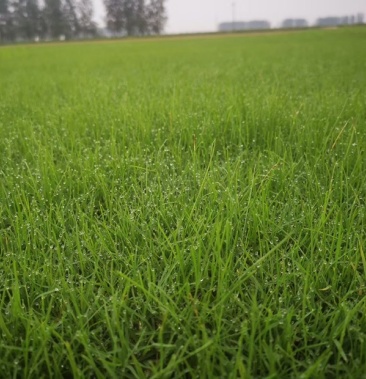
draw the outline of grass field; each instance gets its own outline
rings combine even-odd
[[[284,34],[78,44],[0,47],[0,378],[366,378],[366,155],[366,27],[332,30],[316,30]]]

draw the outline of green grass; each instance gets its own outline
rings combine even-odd
[[[319,30],[273,35],[7,47],[0,49],[0,377],[11,378],[365,378],[366,366],[366,156],[366,28]]]

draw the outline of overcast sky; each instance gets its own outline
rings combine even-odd
[[[165,30],[168,33],[180,33],[189,32],[212,31],[217,30],[217,24],[224,21],[231,21],[233,17],[233,4],[235,4],[235,19],[238,21],[246,21],[256,19],[264,19],[271,22],[272,27],[279,26],[282,20],[286,18],[306,18],[310,24],[314,23],[318,17],[331,16],[342,16],[356,14],[360,12],[365,14],[366,21],[366,0],[166,0],[166,5],[168,20]],[[104,11],[103,0],[94,0],[95,4],[95,18],[100,25],[104,24]]]

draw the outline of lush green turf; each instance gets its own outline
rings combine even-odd
[[[0,377],[18,378],[145,378],[364,378],[366,370],[366,241],[365,231],[366,169],[366,28],[357,28],[274,35],[11,47],[0,48]]]

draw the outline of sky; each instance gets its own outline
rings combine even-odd
[[[310,24],[314,24],[318,17],[354,15],[358,13],[364,13],[366,22],[366,0],[166,0],[166,7],[168,19],[165,30],[165,32],[170,34],[181,33],[216,31],[218,23],[226,21],[232,21],[233,17],[233,4],[235,4],[235,21],[247,21],[257,19],[268,20],[273,28],[279,26],[285,18],[305,18]],[[95,6],[95,20],[102,26],[104,23],[104,11],[103,0],[94,0]]]

